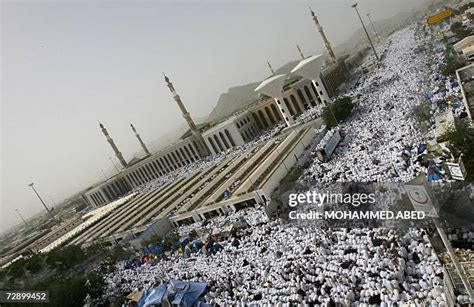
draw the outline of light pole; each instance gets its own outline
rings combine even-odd
[[[300,55],[300,56],[302,59],[303,61],[305,58],[305,57],[302,51],[299,46],[300,45],[296,45],[298,51]]]
[[[18,209],[15,209],[15,210],[23,221],[25,225],[26,228],[28,226],[26,221],[20,213]]]
[[[117,171],[118,172],[120,172],[119,168],[117,167],[113,159],[113,157],[109,157],[109,159]]]
[[[51,212],[49,208],[48,208],[43,200],[38,193],[34,187],[34,183],[31,183],[27,185],[30,186],[33,190],[41,202],[44,207],[47,211],[47,212],[51,214]]]
[[[373,51],[375,56],[378,62],[380,60],[377,54],[374,46],[371,40],[364,23],[358,11],[357,7],[358,3],[356,3],[351,6],[355,9],[355,10],[359,18],[366,35]]]
[[[368,18],[370,23],[371,23],[372,28],[376,36],[378,41],[380,42],[380,37],[377,32],[373,23],[370,17],[370,14],[368,13],[366,14]]]

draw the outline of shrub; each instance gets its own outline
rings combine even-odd
[[[467,172],[467,176],[466,180],[470,181],[474,180],[474,128],[469,127],[467,123],[463,122],[458,122],[455,126],[456,129],[454,129],[444,135],[445,140],[448,142],[448,147],[451,151],[454,157],[458,158],[461,154],[463,155],[462,160]]]
[[[332,127],[337,125],[337,123],[345,121],[350,115],[354,106],[350,97],[345,97],[337,99],[334,103],[329,104],[324,108],[322,116],[325,123],[327,127]]]

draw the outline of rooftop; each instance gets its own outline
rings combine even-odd
[[[468,108],[472,119],[472,115],[474,112],[474,64],[470,64],[461,68],[456,71],[456,73],[460,82],[463,94],[466,101],[467,107]]]

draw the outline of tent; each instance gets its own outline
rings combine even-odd
[[[194,241],[190,244],[191,248],[192,251],[195,252],[199,251],[202,248],[203,244],[201,241],[197,240]]]
[[[419,144],[417,151],[418,154],[422,154],[427,148],[427,145],[425,144]]]
[[[430,161],[430,165],[428,167],[428,177],[427,175],[428,182],[430,182],[437,181],[442,179],[442,174],[440,173],[440,169],[435,163],[431,162]]]
[[[143,295],[143,292],[141,291],[134,291],[130,293],[126,298],[133,301],[139,302]]]
[[[177,305],[187,307],[193,306],[198,299],[204,292],[206,288],[207,284],[205,283],[194,282],[174,281],[174,287],[177,291],[172,302],[173,305]]]
[[[198,300],[201,295],[206,291],[207,284],[202,282],[190,282],[173,280],[167,284],[162,284],[157,288],[155,288],[148,292],[146,296],[140,300],[139,306],[142,307],[157,305],[162,304],[166,298],[170,300],[172,305],[187,307],[196,306],[205,306],[207,305]]]
[[[150,245],[144,249],[143,254],[148,254],[152,253],[156,255],[159,255],[163,253],[163,249],[161,247],[153,246],[155,245]]]
[[[179,243],[182,244],[186,242],[187,241],[189,241],[189,236],[185,235],[186,236],[182,236],[179,240]]]
[[[155,288],[151,290],[145,299],[143,305],[141,306],[144,306],[157,305],[162,303],[164,298],[165,298],[167,289],[167,285],[166,284],[162,284],[157,288]]]

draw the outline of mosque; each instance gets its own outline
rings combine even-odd
[[[276,76],[270,64],[272,76],[262,82],[272,84],[271,79],[278,80],[278,86],[279,97],[272,97],[268,92],[256,90],[261,95],[244,110],[240,110],[219,121],[197,125],[186,108],[169,77],[165,75],[165,82],[178,106],[189,128],[187,132],[177,140],[163,149],[155,153],[151,153],[135,128],[131,123],[132,130],[145,154],[143,157],[131,159],[128,163],[103,124],[99,124],[101,130],[123,168],[119,173],[87,189],[82,197],[90,206],[100,206],[110,202],[128,193],[135,188],[152,181],[160,177],[211,155],[215,155],[246,143],[254,139],[263,131],[285,122],[287,126],[292,126],[294,118],[312,108],[327,102],[345,82],[347,77],[346,61],[342,58],[336,58],[331,46],[314,12],[311,9],[311,16],[322,39],[328,58],[326,66],[321,68],[323,57],[320,56],[317,67],[312,67],[313,71],[309,80],[306,75],[294,73],[289,76],[285,75]],[[299,63],[311,61],[312,57],[306,58],[297,45],[302,61]]]

